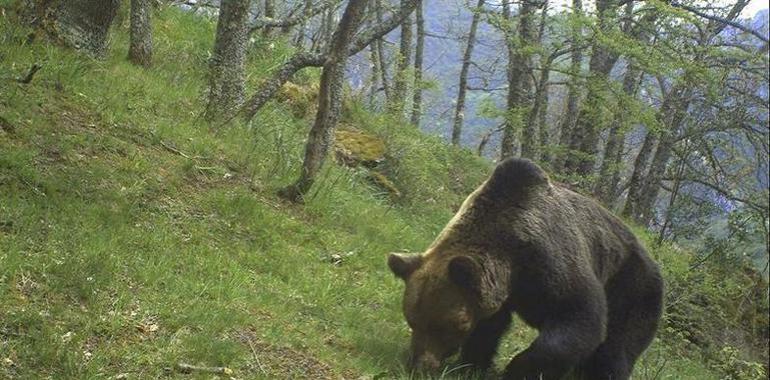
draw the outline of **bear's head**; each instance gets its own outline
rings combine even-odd
[[[403,301],[403,312],[412,331],[411,346],[410,367],[418,370],[433,371],[438,370],[443,360],[458,351],[475,327],[478,321],[493,314],[500,306],[497,302],[487,302],[483,270],[481,264],[471,256],[457,255],[450,257],[443,255],[393,254],[388,257],[388,265],[394,274],[405,281],[406,286]]]

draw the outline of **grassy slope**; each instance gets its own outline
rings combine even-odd
[[[26,32],[4,18],[0,22],[0,113],[16,130],[0,134],[0,377],[105,378],[124,373],[133,378],[184,376],[167,370],[178,362],[231,367],[237,378],[289,378],[307,374],[312,378],[357,378],[363,375],[404,376],[401,364],[409,333],[400,313],[401,284],[385,269],[384,257],[391,250],[420,250],[430,242],[465,193],[481,180],[488,165],[402,127],[383,128],[380,118],[353,109],[346,121],[385,136],[391,144],[392,174],[401,181],[408,200],[394,207],[367,185],[361,173],[328,165],[310,203],[303,209],[282,203],[272,194],[296,175],[307,121],[296,119],[280,104],[269,105],[252,124],[212,132],[196,121],[214,24],[165,8],[156,18],[156,67],[147,71],[124,61],[125,25],[116,31],[111,55],[101,63],[46,44],[25,45]],[[697,361],[673,356],[658,342],[637,368],[638,378],[651,378],[662,366],[662,378],[713,378]],[[249,70],[251,84],[287,52],[280,47],[257,47]],[[503,350],[509,354],[525,347],[533,332],[517,325]],[[24,73],[33,61],[45,64],[30,86],[8,80]],[[332,264],[334,253],[343,256],[342,263]]]

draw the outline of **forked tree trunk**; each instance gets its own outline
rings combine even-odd
[[[464,53],[459,79],[458,90],[458,95],[456,100],[454,118],[452,129],[451,141],[454,146],[459,146],[464,121],[465,101],[467,90],[467,84],[468,74],[472,59],[472,54],[474,49],[478,25],[481,13],[485,0],[478,0],[476,7],[472,10],[473,14],[469,30],[467,43]]]
[[[410,117],[411,124],[419,128],[420,120],[422,112],[422,88],[424,44],[425,38],[423,11],[423,0],[418,0],[418,4],[415,10],[416,20],[416,38],[414,62],[414,85],[412,106],[411,119]]]
[[[152,10],[150,0],[131,0],[130,23],[130,46],[128,56],[129,60],[135,64],[146,67],[150,66],[152,62],[153,40],[151,22],[151,16]]]
[[[102,57],[106,53],[108,32],[120,6],[120,0],[26,0],[27,8],[31,10],[33,14],[31,18],[36,27],[41,28],[55,40],[60,41],[66,45],[85,52],[96,57]]]
[[[293,74],[306,67],[322,67],[327,58],[323,53],[305,52],[298,52],[287,61],[268,79],[263,82],[255,93],[240,110],[245,120],[250,120],[266,102],[274,97],[278,90]],[[354,55],[384,36],[398,26],[414,9],[418,0],[409,0],[408,7],[400,9],[399,13],[359,33],[347,49],[348,56]],[[383,73],[386,68],[381,65]]]
[[[343,82],[349,47],[356,32],[365,16],[365,10],[369,0],[350,0],[346,8],[338,26],[332,37],[329,53],[323,66],[320,85],[318,109],[315,120],[308,137],[303,165],[300,176],[296,182],[280,191],[279,195],[294,202],[301,202],[304,196],[312,186],[319,171],[323,164],[329,148],[333,141],[333,134],[340,115],[343,92]]]
[[[230,115],[244,103],[244,90],[246,49],[249,31],[248,20],[250,0],[223,0],[221,4],[214,48],[210,63],[208,103],[205,112],[205,118],[210,121],[218,119],[224,116]]]

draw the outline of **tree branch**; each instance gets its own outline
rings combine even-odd
[[[770,43],[770,39],[759,32],[734,21],[714,15],[708,14],[694,7],[684,4],[676,2],[668,3],[673,7],[683,9],[700,17],[726,25],[737,29],[746,33],[748,33],[756,37],[767,44]]]

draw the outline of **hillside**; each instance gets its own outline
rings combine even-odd
[[[386,142],[387,154],[381,169],[403,195],[394,200],[370,182],[367,170],[328,163],[304,207],[285,203],[273,194],[296,177],[309,121],[288,101],[271,103],[250,123],[209,127],[199,120],[208,56],[216,27],[211,21],[165,6],[155,15],[155,65],[150,69],[137,68],[124,59],[128,36],[125,13],[114,29],[108,58],[97,61],[37,39],[29,42],[29,30],[20,27],[4,0],[0,26],[0,378],[101,378],[124,379],[163,378],[211,378],[211,373],[183,374],[175,368],[178,363],[231,368],[233,378],[385,379],[410,377],[403,365],[410,333],[400,311],[402,285],[385,267],[387,252],[424,250],[468,193],[485,178],[492,164],[380,115],[368,113],[352,99],[346,104],[342,127],[371,133]],[[726,279],[708,264],[692,267],[691,254],[672,246],[655,246],[645,232],[639,231],[666,273],[669,298],[667,320],[652,348],[637,366],[635,379],[756,379],[765,377],[766,347],[759,343],[767,334],[766,286],[751,273]],[[258,40],[249,52],[249,84],[253,85],[289,53],[289,47]],[[505,344],[499,363],[527,346],[535,333],[517,322]],[[43,67],[29,85],[15,82],[35,62]],[[758,289],[746,307],[736,294],[753,285]],[[297,81],[314,83],[318,73],[310,71]]]

